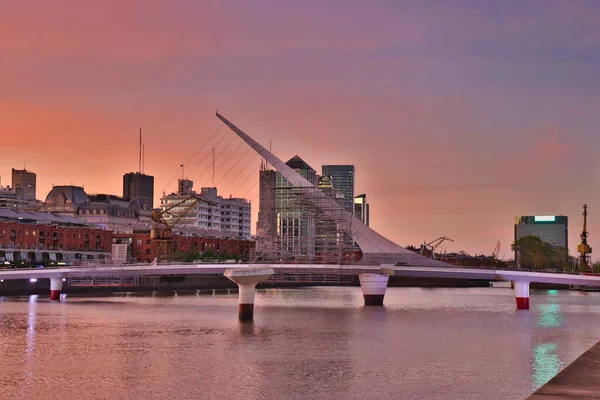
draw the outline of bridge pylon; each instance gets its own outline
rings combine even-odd
[[[530,296],[529,291],[529,287],[530,283],[528,282],[514,281],[514,286],[517,310],[529,310],[529,300]]]
[[[239,321],[252,321],[253,319],[254,302],[255,294],[255,288],[258,283],[266,280],[275,273],[272,268],[245,268],[243,269],[229,269],[225,270],[224,275],[229,279],[237,284],[239,288]]]
[[[364,300],[366,306],[372,306],[383,305],[385,294],[390,276],[394,274],[394,268],[382,268],[379,273],[363,273],[359,274],[359,279]]]
[[[52,277],[54,278],[50,278],[50,300],[55,301],[60,301],[60,299],[62,288],[63,281],[61,277]]]

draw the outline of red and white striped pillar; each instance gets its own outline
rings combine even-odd
[[[530,296],[529,291],[529,282],[521,282],[515,281],[514,284],[515,295],[517,308],[519,310],[529,310],[529,300]]]
[[[393,275],[394,271],[390,269],[382,269],[380,273],[363,273],[359,274],[359,279],[364,300],[366,306],[377,305],[383,305],[386,290],[390,275]]]
[[[253,319],[255,288],[258,283],[267,279],[274,274],[274,270],[271,268],[247,268],[243,269],[227,269],[224,274],[229,279],[237,284],[239,288],[239,320],[244,321],[252,321]]]
[[[60,299],[62,288],[63,281],[61,277],[57,277],[59,278],[50,278],[50,300],[52,300],[59,301]]]

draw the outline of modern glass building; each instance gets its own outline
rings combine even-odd
[[[515,241],[521,237],[530,236],[536,236],[544,241],[549,243],[556,247],[563,247],[568,250],[568,217],[564,216],[546,215],[538,215],[536,216],[527,216],[515,217],[514,230],[514,237]],[[515,259],[517,259],[517,255],[515,251]]]
[[[354,165],[322,165],[322,176],[330,176],[332,180],[334,190],[343,196],[343,204],[345,209],[352,213],[354,210],[354,199],[355,177],[355,169]]]

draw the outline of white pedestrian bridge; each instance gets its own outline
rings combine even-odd
[[[387,264],[375,265],[327,265],[293,264],[185,263],[174,263],[170,264],[133,264],[127,265],[95,264],[73,267],[26,269],[12,269],[0,270],[0,280],[29,279],[50,279],[50,299],[59,301],[63,281],[71,277],[96,276],[122,278],[126,277],[180,275],[224,275],[239,285],[240,293],[240,319],[252,319],[254,291],[256,284],[267,279],[274,274],[350,275],[358,276],[363,293],[366,305],[382,305],[389,276],[441,278],[498,281],[513,281],[514,285],[517,309],[529,309],[529,286],[530,282],[600,287],[600,276],[574,273],[541,272],[533,271],[445,267],[441,268],[412,266],[396,266]]]

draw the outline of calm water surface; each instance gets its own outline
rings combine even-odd
[[[254,323],[240,324],[237,320],[237,294],[160,297],[116,295],[109,297],[68,297],[60,303],[51,303],[44,297],[3,298],[0,302],[0,398],[13,399],[198,399],[202,398],[257,399],[375,399],[379,398],[450,399],[520,399],[529,395],[600,339],[600,293],[557,291],[532,291],[532,311],[515,311],[513,290],[496,288],[450,289],[389,288],[385,308],[363,307],[360,288],[336,287],[261,291],[257,293]]]

